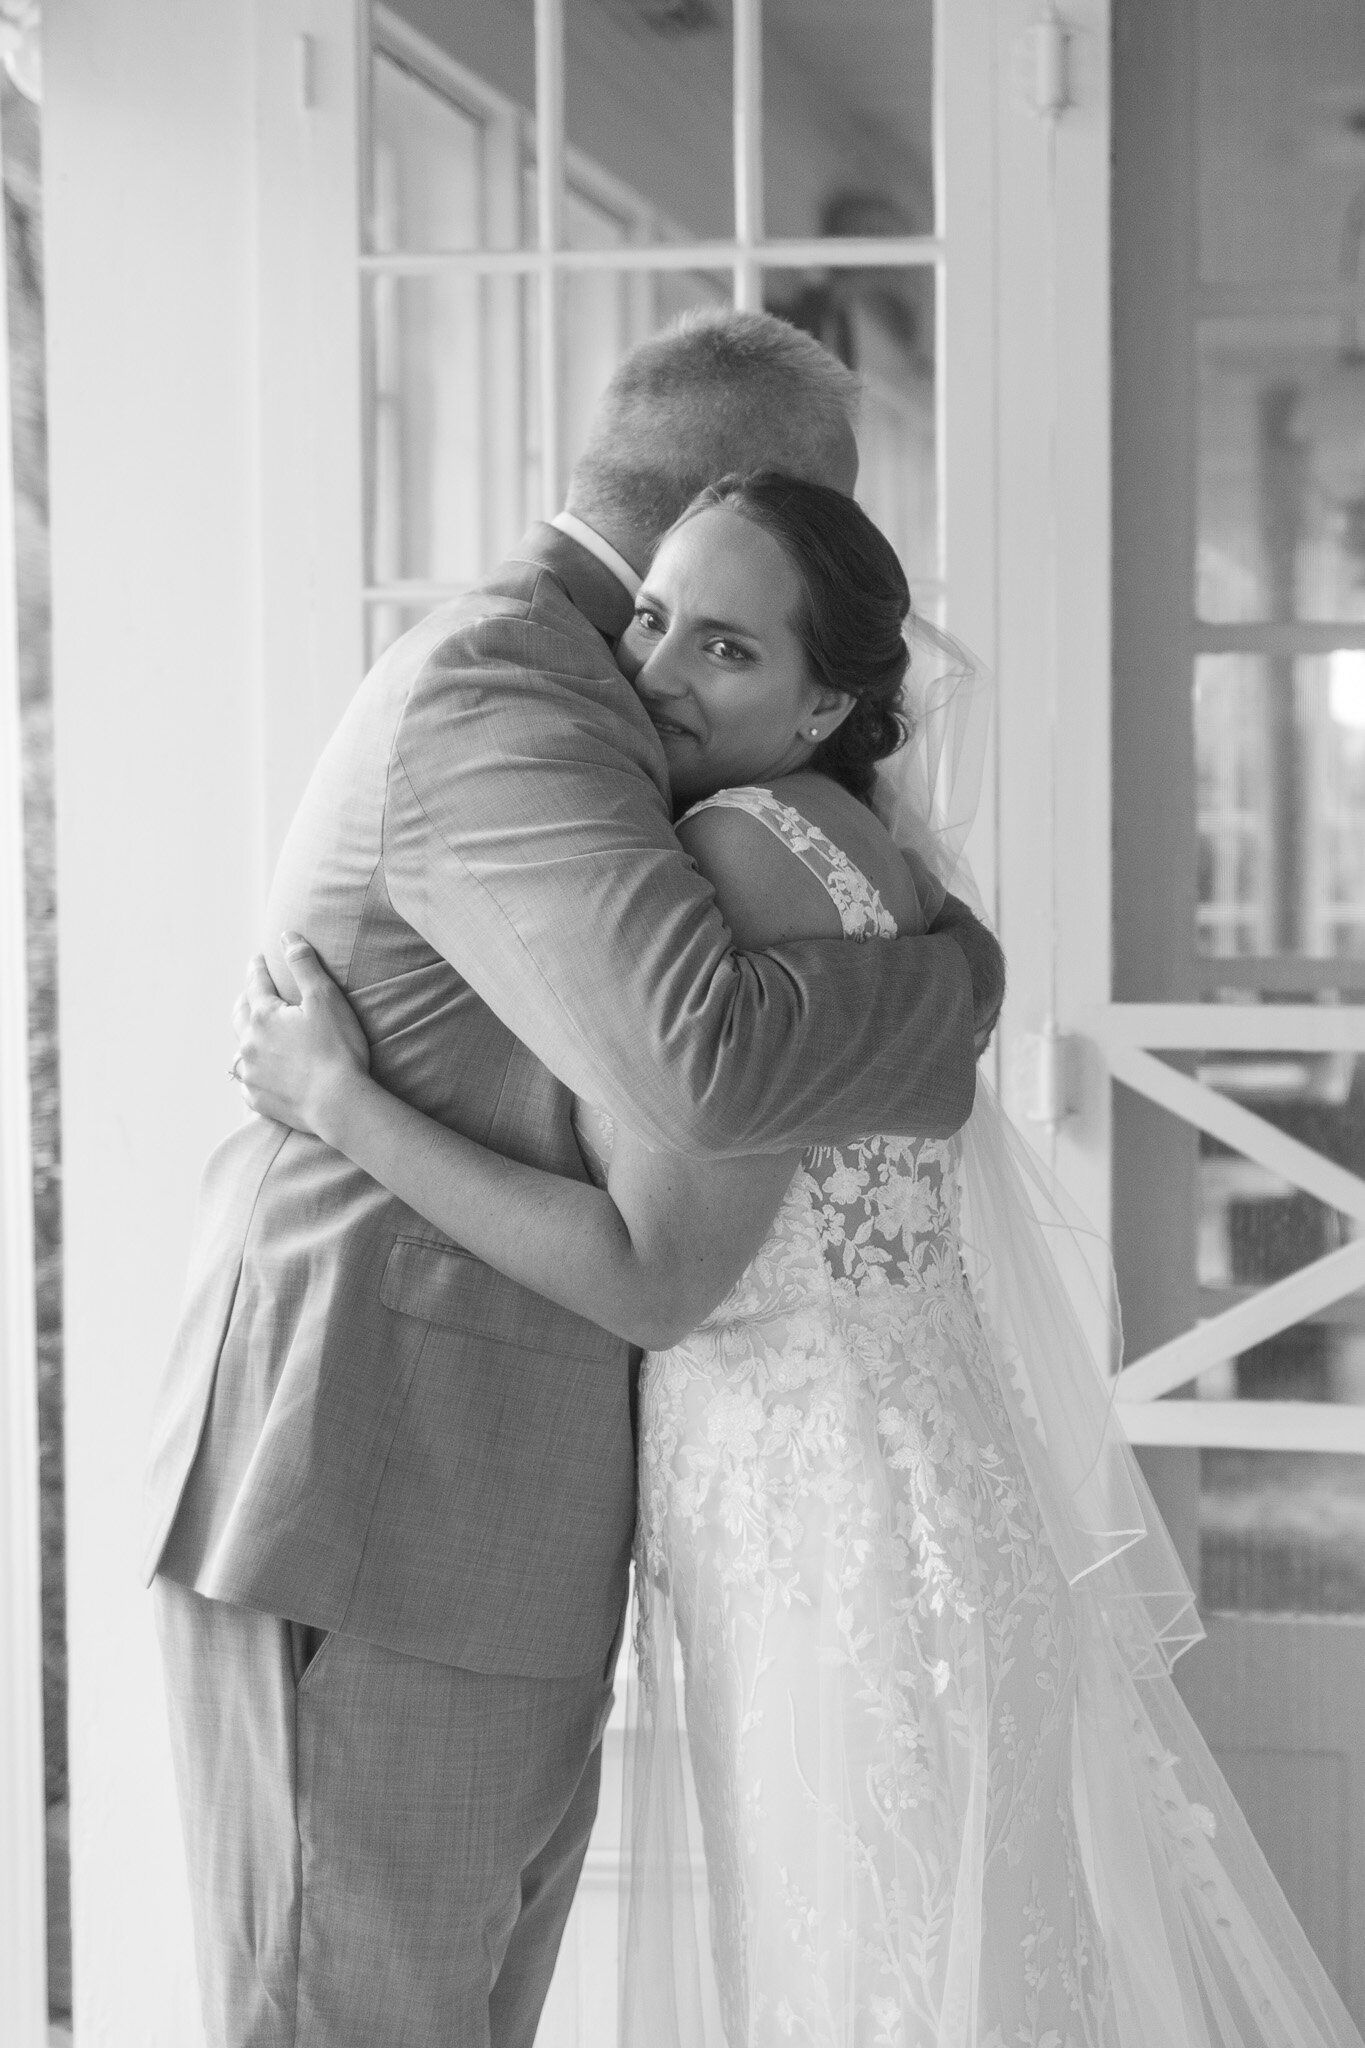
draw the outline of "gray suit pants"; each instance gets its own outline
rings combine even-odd
[[[601,1677],[535,1680],[483,1674],[414,1659],[341,1634],[318,1635],[291,1622],[213,1601],[159,1576],[153,1584],[191,1886],[198,1967],[208,2048],[531,2048],[595,1813],[610,1688]]]

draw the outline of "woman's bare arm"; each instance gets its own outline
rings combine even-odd
[[[322,1137],[463,1247],[507,1277],[647,1349],[665,1349],[696,1327],[727,1292],[757,1251],[794,1170],[795,1155],[761,1156],[710,1165],[675,1154],[652,1153],[624,1136],[615,1151],[608,1190],[510,1160],[448,1129],[388,1093],[364,1074],[339,1091]]]
[[[619,1130],[605,1190],[507,1159],[433,1120],[370,1080],[360,1027],[344,997],[305,942],[287,934],[285,950],[303,996],[300,1006],[281,1003],[263,960],[253,963],[249,989],[235,1013],[241,1047],[239,1066],[248,1103],[260,1113],[318,1135],[460,1245],[507,1277],[647,1349],[665,1348],[696,1327],[728,1291],[759,1249],[796,1166],[798,1152],[710,1162],[650,1149],[626,1130]],[[743,944],[756,948],[787,938],[838,935],[839,917],[823,885],[760,823],[736,809],[704,811],[682,827],[683,843],[716,891],[723,914]]]
[[[322,1138],[448,1236],[505,1276],[645,1348],[663,1349],[697,1326],[728,1290],[757,1250],[794,1170],[796,1154],[706,1163],[679,1154],[651,1152],[623,1131],[615,1149],[607,1191],[511,1160],[446,1127],[385,1090],[368,1076],[368,1051],[354,1013],[307,943],[290,936],[283,942],[303,999],[296,1006],[280,1001],[263,958],[252,962],[247,989],[234,1012],[240,1043],[237,1071],[252,1110]]]

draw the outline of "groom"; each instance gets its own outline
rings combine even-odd
[[[206,1167],[186,1302],[159,1402],[150,1471],[150,1544],[209,2048],[530,2048],[596,1808],[602,1734],[623,1619],[633,1514],[632,1356],[614,1336],[493,1274],[318,1141],[255,1118],[221,1145]],[[636,349],[611,380],[562,513],[482,585],[405,636],[369,674],[319,763],[282,851],[266,928],[303,930],[359,1010],[384,1085],[501,1153],[584,1178],[568,1115],[574,1090],[659,1144],[710,1155],[782,1149],[878,1129],[947,1134],[973,1102],[974,1036],[993,1022],[1003,984],[996,945],[952,900],[936,934],[858,948],[826,940],[737,955],[705,885],[673,837],[662,748],[611,656],[653,542],[707,480],[767,464],[851,491],[856,381],[814,341],[766,315],[731,313],[692,319]]]

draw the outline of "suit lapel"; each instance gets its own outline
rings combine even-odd
[[[555,577],[577,609],[613,647],[632,618],[633,606],[628,592],[612,571],[571,536],[544,522],[531,527],[512,559],[542,567]]]

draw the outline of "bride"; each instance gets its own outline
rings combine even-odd
[[[967,1131],[951,1141],[872,1133],[802,1155],[705,1160],[654,1151],[583,1102],[575,1120],[594,1184],[569,1181],[486,1151],[371,1082],[360,1025],[302,938],[285,935],[303,1003],[282,1005],[260,960],[235,1014],[249,1106],[333,1145],[482,1261],[643,1348],[636,1559],[638,1720],[630,1746],[621,2028],[626,2048],[820,2044],[820,2048],[1359,2048],[1360,2039],[1302,1935],[1174,1688],[1169,1664],[1199,1634],[1188,1585],[1113,1415],[1053,1253],[1085,1272],[1084,1244],[983,1084]],[[923,930],[941,901],[952,857],[926,808],[904,851],[885,825],[885,764],[905,743],[908,589],[891,547],[847,497],[767,473],[707,490],[661,542],[619,654],[667,750],[680,836],[744,949],[827,933],[857,943]],[[698,1823],[707,1896],[691,1877]]]

